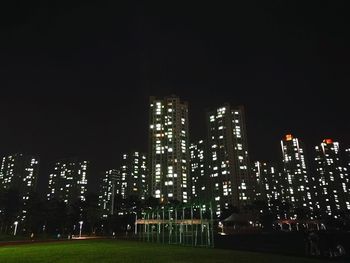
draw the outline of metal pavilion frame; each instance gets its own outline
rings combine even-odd
[[[137,234],[140,240],[148,242],[154,242],[166,244],[173,244],[200,247],[214,247],[214,223],[212,202],[202,203],[183,204],[175,206],[173,205],[168,205],[155,209],[150,209],[142,212],[142,219],[135,220],[135,234]]]

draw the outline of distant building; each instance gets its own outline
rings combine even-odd
[[[99,196],[98,196],[100,211],[101,209],[101,214],[102,218],[107,218],[109,214],[110,215],[113,215],[115,206],[114,203],[116,194],[121,194],[121,175],[119,170],[115,169],[111,169],[106,171],[105,171],[99,185]]]
[[[189,150],[188,107],[187,102],[183,102],[176,96],[161,98],[150,97],[149,128],[149,170],[151,178],[150,190],[152,196],[159,199],[164,202],[174,200],[187,203],[189,199],[190,187],[189,172],[190,174],[189,159]]]
[[[350,148],[346,148],[348,149],[345,149],[345,162],[348,169],[349,171],[350,169]]]
[[[49,176],[49,181],[47,198],[48,200],[55,199],[63,201],[67,204],[71,204],[79,200],[85,201],[87,192],[87,186],[89,167],[89,162],[85,160],[80,161],[75,159],[65,159],[55,162],[55,163]]]
[[[30,200],[31,193],[36,191],[37,182],[39,171],[39,157],[31,155],[27,155],[20,153],[14,154],[3,157],[1,164],[0,175],[0,191],[5,191],[10,189],[14,189],[18,191],[19,195],[19,199],[21,203],[21,210],[18,215],[18,219],[22,221],[26,219],[27,205]]]
[[[255,201],[264,201],[270,206],[272,206],[272,200],[282,200],[282,191],[280,183],[281,180],[280,175],[277,171],[275,167],[265,162],[255,161],[253,167],[254,181],[253,186],[254,184],[253,194]]]
[[[319,191],[318,202],[318,208],[321,212],[325,212],[328,215],[336,218],[340,216],[340,212],[343,211],[350,210],[350,189],[348,188],[349,184],[349,175],[347,167],[344,167],[341,157],[339,146],[339,143],[329,139],[325,139],[320,145],[315,147],[316,153],[316,157],[315,159],[317,167],[317,182]]]
[[[138,152],[131,152],[131,153],[123,155],[121,169],[122,186],[121,193],[124,198],[134,196],[142,200],[144,200],[148,195],[148,188],[149,180],[147,170],[146,155]]]
[[[344,165],[347,169],[349,177],[350,175],[350,148],[346,148],[348,149],[345,149],[344,154],[345,154],[344,158],[344,162],[345,164]],[[348,189],[350,189],[350,179],[349,182],[347,186]]]
[[[203,140],[199,140],[199,141],[195,143],[191,143],[189,148],[190,154],[190,164],[191,168],[190,172],[191,184],[191,199],[194,200],[198,199],[202,200],[208,198],[208,190],[207,188],[208,180],[206,177],[206,166],[205,151],[206,146]]]
[[[305,157],[305,153],[304,148],[302,143],[299,139],[292,136],[293,135],[288,134],[281,142],[282,155],[283,159],[283,163],[284,167],[282,181],[281,183],[285,190],[284,197],[286,201],[290,203],[294,208],[301,208],[306,209],[310,211],[314,210],[313,196],[314,188],[313,178],[311,176],[308,172]]]
[[[211,111],[207,112],[207,138],[208,148],[207,152],[208,158],[208,166],[209,184],[211,188],[209,192],[214,201],[217,213],[219,216],[221,211],[231,206],[241,208],[251,203],[252,199],[252,182],[248,149],[246,128],[245,119],[245,115],[243,107],[231,107],[228,103],[221,107]]]

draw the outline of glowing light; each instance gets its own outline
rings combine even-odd
[[[325,139],[323,142],[327,144],[332,144],[333,142],[333,140],[331,139]]]
[[[285,138],[286,138],[286,141],[290,141],[294,138],[293,137],[291,134],[287,134]]]
[[[81,238],[82,230],[83,221],[79,221],[80,227],[79,234],[80,239]]]
[[[18,221],[15,221],[14,224],[15,225],[14,230],[14,237],[16,235],[17,231]]]

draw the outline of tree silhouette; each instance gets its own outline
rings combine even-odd
[[[15,221],[18,221],[21,213],[21,203],[19,191],[16,189],[9,189],[2,192],[0,200],[1,219],[2,220],[1,224],[1,228],[3,232],[3,233],[7,233],[9,228],[13,225]]]
[[[38,233],[43,231],[43,227],[45,224],[45,215],[47,211],[47,203],[40,197],[38,193],[34,192],[30,195],[26,211],[27,211],[26,215],[27,215],[25,223],[26,227],[27,228],[29,233],[33,232],[34,233]]]

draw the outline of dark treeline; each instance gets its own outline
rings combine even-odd
[[[82,222],[82,233],[90,235],[110,235],[113,233],[124,233],[128,230],[134,229],[136,214],[140,216],[142,210],[152,207],[156,207],[160,204],[156,199],[151,197],[142,202],[133,196],[123,200],[118,194],[115,198],[115,215],[110,215],[106,218],[102,218],[102,213],[98,203],[98,196],[95,194],[88,194],[85,201],[78,200],[71,204],[67,204],[63,201],[55,200],[48,200],[35,192],[31,193],[27,204],[21,203],[19,191],[14,188],[0,191],[0,235],[14,235],[14,222],[18,222],[17,235],[30,236],[33,232],[36,236],[51,237],[55,237],[58,233],[62,236],[79,235],[80,229],[80,222]],[[25,215],[25,219],[20,221],[20,215]]]
[[[14,231],[14,222],[18,221],[17,231],[17,235],[30,236],[32,232],[37,236],[48,237],[46,238],[55,237],[59,234],[62,236],[80,235],[80,222],[82,222],[82,233],[85,235],[99,235],[126,234],[134,231],[135,219],[142,217],[142,212],[148,209],[156,209],[165,205],[160,203],[157,199],[150,197],[143,201],[134,196],[124,199],[119,195],[115,196],[114,205],[114,215],[110,215],[106,218],[102,218],[102,210],[98,205],[98,196],[95,194],[88,194],[85,201],[78,200],[71,204],[66,204],[65,202],[57,200],[47,200],[34,191],[25,205],[21,202],[19,192],[15,189],[9,189],[0,192],[0,235],[13,235]],[[273,200],[270,205],[263,201],[255,201],[252,204],[241,209],[231,206],[223,211],[218,221],[223,220],[233,214],[246,214],[255,224],[259,224],[261,229],[266,231],[273,230],[273,223],[278,219],[285,219],[295,217],[301,220],[310,218],[310,211],[303,208],[294,208],[288,203],[277,200]],[[345,211],[339,219],[335,219],[324,215],[319,210],[319,218],[329,227],[345,230],[350,230],[350,213]],[[182,204],[176,201],[169,201],[166,205],[175,206],[181,206]],[[24,220],[19,219],[22,213],[26,216]]]

